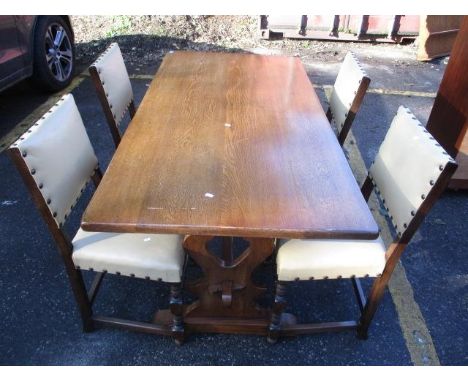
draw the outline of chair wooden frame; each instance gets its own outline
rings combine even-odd
[[[115,120],[111,105],[110,105],[104,88],[103,83],[99,75],[98,70],[93,64],[89,68],[89,73],[95,88],[106,118],[116,149],[121,141],[122,136],[118,125]],[[131,120],[135,116],[136,112],[136,108],[133,98],[128,105],[128,110]]]
[[[64,264],[81,317],[84,332],[93,331],[96,326],[107,326],[173,337],[174,341],[178,344],[184,343],[185,333],[182,312],[182,283],[170,283],[170,300],[169,304],[173,322],[168,325],[136,321],[93,314],[92,307],[105,275],[105,271],[97,273],[91,285],[87,290],[83,277],[82,271],[76,268],[72,260],[73,246],[66,234],[59,228],[24,160],[20,151],[17,147],[11,147],[8,152],[32,196],[34,202],[46,223],[57,245]],[[96,189],[102,178],[102,172],[98,166],[91,178]]]
[[[350,330],[357,330],[359,339],[367,339],[369,327],[393,272],[403,252],[427,214],[446,188],[458,165],[450,160],[442,171],[438,179],[416,212],[414,217],[404,232],[390,245],[385,254],[386,264],[382,273],[374,282],[367,299],[361,287],[359,279],[355,277],[351,278],[361,315],[359,320],[336,322],[296,324],[292,326],[282,325],[286,303],[286,287],[289,282],[277,281],[275,296],[267,340],[271,343],[275,343],[280,336],[286,336],[302,334],[309,334],[327,331]],[[367,202],[375,187],[373,180],[368,175],[362,186],[361,191]]]
[[[349,111],[347,112],[345,120],[342,125],[340,131],[340,126],[336,126],[338,130],[338,141],[342,147],[350,130],[356,115],[363,101],[365,95],[369,86],[371,80],[365,73],[362,69],[358,61],[353,54],[353,57],[361,70],[363,74],[362,78],[359,82],[359,86],[357,90],[355,90],[355,96],[352,102],[349,106]],[[333,113],[331,107],[329,106],[326,112],[327,119],[332,123],[333,117]]]

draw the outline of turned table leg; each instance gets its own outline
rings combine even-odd
[[[170,310],[172,314],[173,318],[172,323],[172,336],[177,345],[181,345],[184,341],[183,309],[181,293],[181,283],[176,283],[171,285],[170,294]]]
[[[276,291],[274,303],[272,310],[271,319],[269,327],[267,339],[269,343],[276,343],[278,339],[281,326],[281,317],[283,312],[286,305],[286,297],[285,299],[286,291],[286,287],[285,283],[278,281],[276,287]]]

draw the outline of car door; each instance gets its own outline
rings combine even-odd
[[[24,52],[19,43],[17,29],[15,20],[15,16],[4,15],[0,15],[0,90],[22,77],[24,77],[25,66],[24,57],[23,58]]]

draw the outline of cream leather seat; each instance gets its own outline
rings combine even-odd
[[[120,49],[117,43],[112,43],[88,69],[92,78],[102,106],[116,147],[117,147],[121,139],[120,124],[128,110],[132,119],[136,111],[134,101],[134,97],[132,88],[128,74]]]
[[[82,269],[90,269],[100,272],[105,272],[127,276],[177,283],[181,281],[184,258],[184,252],[182,246],[182,237],[175,235],[122,234],[91,232],[87,232],[80,229],[72,241],[73,247],[73,261],[76,266]]]
[[[348,52],[342,64],[334,85],[330,92],[325,92],[329,102],[329,108],[327,112],[327,116],[330,122],[334,124],[337,130],[339,143],[343,145],[355,117],[358,111],[370,83],[370,79],[364,71],[356,57],[352,52]]]
[[[300,333],[309,333],[321,331],[326,327],[334,330],[356,328],[361,338],[366,338],[368,329],[384,290],[403,251],[427,213],[434,204],[447,185],[457,166],[455,162],[407,108],[401,106],[395,116],[362,187],[363,196],[367,201],[374,188],[384,205],[394,226],[397,236],[394,242],[386,249],[380,237],[375,240],[309,240],[294,239],[281,242],[277,255],[277,271],[278,279],[275,299],[268,337],[270,342],[275,342],[281,330],[281,314],[285,304],[285,287],[283,283],[296,280],[351,278],[353,283],[361,313],[360,321],[296,325],[296,330]],[[358,277],[377,277],[366,302]]]
[[[317,279],[329,279],[358,277],[379,276],[383,271],[385,264],[385,256],[386,250],[381,237],[375,240],[308,240],[296,239],[287,241],[279,248],[277,259],[277,266],[278,280],[287,281]]]
[[[59,247],[82,317],[85,330],[91,330],[94,323],[119,325],[129,328],[142,328],[141,324],[129,321],[117,322],[115,318],[95,317],[92,313],[92,303],[101,283],[103,275],[107,273],[163,281],[171,284],[171,293],[170,306],[174,316],[173,327],[163,328],[147,323],[143,326],[146,331],[172,335],[180,343],[183,339],[180,290],[185,256],[180,235],[88,232],[79,229],[71,242],[62,228],[90,179],[98,186],[102,175],[98,166],[98,161],[90,142],[73,97],[71,94],[65,96],[48,112],[11,146],[9,152],[33,196],[35,202]],[[81,273],[81,269],[88,269],[99,272],[88,294]]]

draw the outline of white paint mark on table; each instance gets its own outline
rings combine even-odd
[[[204,196],[208,198],[213,198],[214,196],[214,194],[206,192]]]
[[[230,123],[226,123],[223,125],[227,128],[230,128],[231,126],[231,124]]]
[[[165,208],[161,207],[147,207],[147,209],[152,210],[162,210]]]

